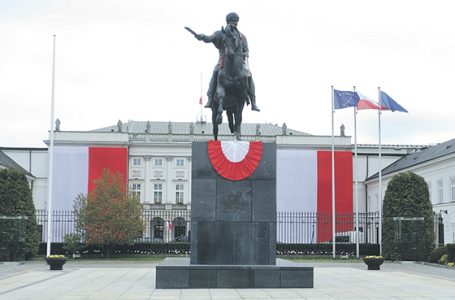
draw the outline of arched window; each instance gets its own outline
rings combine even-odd
[[[182,217],[178,217],[174,219],[172,223],[173,227],[174,239],[176,241],[187,241],[186,234],[186,221]]]
[[[163,239],[164,235],[164,221],[162,218],[156,217],[152,219],[151,224],[151,238],[154,239]]]

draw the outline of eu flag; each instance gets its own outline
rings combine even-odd
[[[395,101],[388,95],[385,93],[386,92],[380,91],[380,103],[382,107],[383,110],[391,110],[392,112],[397,111],[404,112],[408,113],[409,112],[405,109]]]
[[[360,99],[359,95],[355,92],[351,91],[341,91],[334,89],[334,108],[336,109],[340,109],[348,107],[356,107]]]

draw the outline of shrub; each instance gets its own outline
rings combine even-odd
[[[439,262],[439,261],[444,254],[447,254],[447,248],[446,246],[442,246],[442,247],[435,248],[430,254],[428,258],[428,261],[432,263],[436,263]]]
[[[441,264],[445,264],[444,265],[448,263],[447,256],[447,254],[443,254],[445,255],[442,255],[438,262]]]
[[[3,241],[5,250],[3,252],[3,260],[16,260],[25,258],[29,258],[37,252],[39,242],[38,237],[38,232],[35,214],[35,209],[29,184],[24,174],[15,170],[7,169],[2,169],[0,172],[0,215],[12,217],[18,217],[20,216],[27,217],[25,228],[25,241],[20,237],[21,227],[21,221],[15,221],[9,226],[1,226],[9,230],[9,237]]]
[[[417,175],[411,172],[405,172],[394,176],[388,184],[384,199],[383,210],[383,233],[382,237],[383,245],[383,254],[387,259],[398,260],[413,260],[422,261],[426,260],[433,249],[434,236],[434,232],[433,228],[434,224],[432,205],[429,199],[428,187],[423,177]],[[423,221],[413,220],[408,219],[423,217]],[[404,217],[403,221],[394,220],[395,217]]]
[[[83,245],[81,242],[81,235],[76,233],[72,233],[74,234],[66,234],[64,237],[64,243],[63,248],[67,253],[72,255],[76,254],[80,254],[80,250],[82,249]]]
[[[446,245],[447,249],[448,258],[447,256],[448,263],[449,262],[455,262],[455,244],[448,244]]]

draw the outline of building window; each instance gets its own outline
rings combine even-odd
[[[159,170],[160,171],[154,171],[154,178],[163,178],[163,171]]]
[[[163,159],[161,158],[158,158],[154,159],[154,166],[157,167],[162,167],[163,165]]]
[[[184,159],[180,158],[176,159],[176,166],[181,167],[185,166],[184,165]]]
[[[444,193],[443,184],[443,180],[441,179],[437,181],[438,193],[438,203],[444,203],[444,199],[443,197]]]
[[[132,178],[140,178],[142,177],[142,173],[141,170],[132,170]]]
[[[141,184],[139,183],[132,183],[131,187],[132,195],[136,197],[139,201],[141,198]]]
[[[176,184],[175,187],[175,193],[176,197],[175,199],[177,204],[183,204],[184,196],[184,185],[182,184]]]
[[[452,243],[455,243],[455,223],[451,223],[452,235]]]
[[[433,202],[432,203],[431,190],[431,181],[427,181],[427,183],[426,181],[429,193],[429,199],[432,204]]]
[[[141,166],[142,160],[141,158],[133,158],[133,166]]]
[[[151,224],[152,229],[151,231],[152,235],[151,238],[154,239],[158,239],[162,240],[164,236],[164,221],[162,218],[156,217],[152,219]]]
[[[186,222],[183,218],[179,217],[177,217],[172,221],[174,234],[174,241],[178,241],[182,242],[186,241]]]
[[[163,184],[159,183],[155,183],[154,186],[154,203],[156,204],[160,204],[162,203],[163,193]]]
[[[455,177],[451,177],[453,178],[450,178],[450,186],[451,202],[455,202]]]

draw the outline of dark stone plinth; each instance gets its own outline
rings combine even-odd
[[[271,143],[264,143],[261,160],[255,172],[244,180],[234,181],[223,178],[218,174],[209,161],[206,142],[193,142],[192,147],[192,174],[191,235],[191,264],[198,265],[274,265],[276,258],[276,145]]]
[[[262,158],[255,172],[245,179],[238,181],[233,181],[220,177],[212,166],[208,158],[206,142],[194,142],[192,146],[192,179],[191,254],[190,258],[168,258],[161,264],[156,267],[156,289],[191,288],[313,288],[314,276],[313,268],[290,262],[276,258],[276,144],[264,143]]]
[[[304,267],[303,264],[293,263],[280,259],[276,260],[277,265],[198,265],[190,264],[189,258],[166,258],[161,264],[156,267],[156,289],[163,289],[205,288],[313,288],[314,274],[312,267]]]

